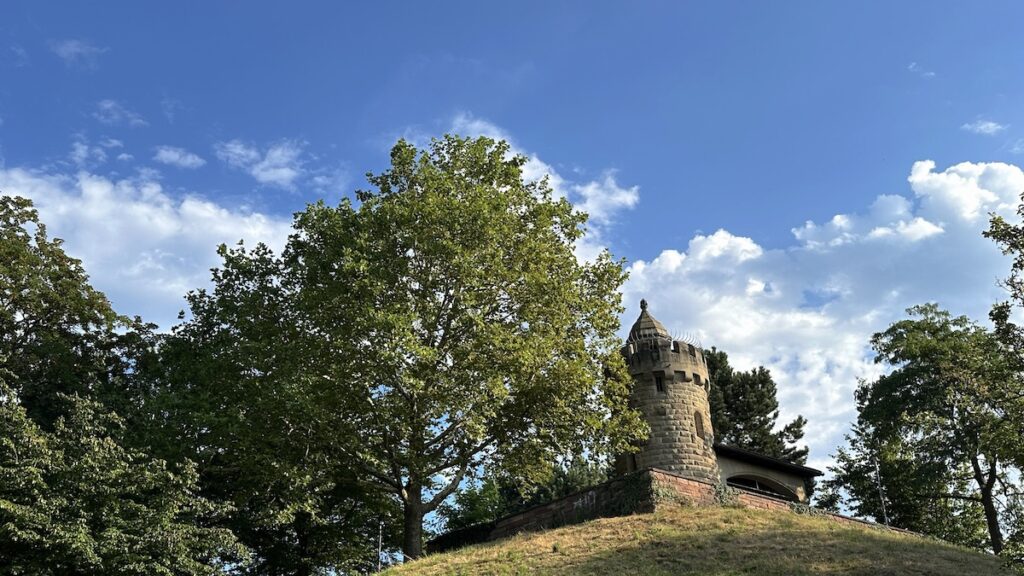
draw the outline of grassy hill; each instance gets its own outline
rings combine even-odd
[[[912,535],[791,513],[734,508],[667,508],[652,514],[598,520],[430,556],[385,572],[386,576],[551,574],[561,576],[590,574],[699,575],[703,576],[750,575],[782,576],[811,575],[987,575],[1005,574],[996,558],[945,543]]]

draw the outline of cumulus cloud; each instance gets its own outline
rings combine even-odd
[[[230,141],[217,143],[214,148],[217,157],[229,166],[246,172],[260,183],[285,189],[293,189],[297,180],[305,174],[304,163],[302,156],[304,145],[300,142],[289,140],[283,140],[273,144],[264,150],[240,140],[236,139]]]
[[[148,126],[148,122],[139,114],[127,108],[117,101],[110,99],[105,99],[97,103],[96,108],[93,113],[93,117],[102,123],[110,125],[126,125],[132,127]]]
[[[63,40],[54,40],[49,43],[50,50],[63,61],[66,66],[87,69],[96,69],[98,62],[98,57],[109,49],[98,47],[85,40],[77,39],[65,39]]]
[[[160,163],[186,169],[195,169],[201,167],[206,164],[205,160],[199,156],[180,147],[166,146],[158,146],[156,150],[153,160]]]
[[[592,221],[602,224],[608,224],[612,221],[613,217],[623,210],[633,208],[639,200],[639,186],[621,187],[616,180],[614,171],[610,170],[605,172],[600,179],[573,185],[573,194],[579,198],[576,204],[578,208],[587,213]]]
[[[491,122],[466,114],[459,114],[452,121],[451,131],[464,136],[484,136],[509,142],[513,153],[521,154],[528,159],[523,168],[523,177],[528,180],[538,180],[546,178],[555,195],[567,198],[579,209],[589,214],[588,233],[577,246],[577,255],[583,259],[590,260],[597,257],[607,246],[608,231],[622,212],[634,208],[639,200],[639,186],[624,187],[618,183],[615,170],[605,170],[599,178],[580,182],[565,178],[552,166],[541,159],[537,154],[525,151],[517,145],[509,133]],[[417,142],[421,147],[426,142]]]
[[[185,307],[183,297],[188,290],[207,285],[209,280],[208,270],[219,261],[214,250],[219,243],[233,244],[244,238],[249,246],[261,240],[277,250],[283,246],[290,230],[290,219],[225,207],[194,195],[171,195],[159,183],[146,177],[117,180],[85,171],[76,174],[46,173],[22,168],[0,169],[0,188],[4,194],[25,196],[33,200],[52,236],[63,238],[70,254],[82,260],[95,286],[106,293],[120,313],[138,314],[166,329],[173,323],[177,311]]]
[[[933,300],[954,312],[984,320],[991,304],[1005,297],[996,281],[1008,272],[1009,262],[992,242],[982,237],[989,211],[1012,218],[1024,185],[1024,172],[1016,166],[1000,163],[961,163],[938,171],[934,162],[920,161],[911,166],[908,192],[878,196],[862,213],[837,215],[823,223],[808,222],[793,230],[794,242],[786,247],[767,249],[748,238],[723,230],[693,237],[685,248],[667,247],[653,259],[632,262],[624,292],[623,331],[627,330],[637,315],[636,302],[646,297],[652,313],[677,333],[691,332],[706,345],[726,350],[737,367],[769,366],[778,384],[783,422],[803,413],[809,420],[806,440],[811,448],[810,465],[824,467],[856,414],[852,395],[859,378],[875,378],[885,367],[874,364],[868,344],[870,335],[903,316],[906,307]]]
[[[980,119],[973,122],[963,124],[961,127],[963,130],[977,134],[986,135],[995,135],[1005,130],[1008,126],[989,120],[980,120]]]

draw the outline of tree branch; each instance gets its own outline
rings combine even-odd
[[[428,512],[433,510],[443,501],[456,490],[468,470],[469,462],[467,459],[463,463],[459,471],[448,484],[446,487],[436,494],[433,497],[426,505],[424,511]]]

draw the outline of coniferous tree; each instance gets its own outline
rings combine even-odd
[[[805,464],[807,456],[807,448],[796,445],[804,436],[805,417],[799,416],[778,430],[775,430],[779,414],[776,385],[769,371],[762,366],[745,372],[737,372],[731,366],[726,352],[713,347],[706,353],[711,383],[709,398],[713,425],[717,441],[743,448],[799,464]]]

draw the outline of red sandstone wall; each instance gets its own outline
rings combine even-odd
[[[443,535],[428,544],[428,551],[435,552],[454,549],[464,545],[506,537],[520,532],[547,529],[601,517],[610,517],[653,512],[658,506],[668,502],[679,502],[697,506],[711,506],[719,503],[716,494],[717,485],[684,477],[658,469],[645,469],[626,475],[558,500],[498,520],[492,525],[482,525]],[[733,488],[737,504],[750,508],[783,511],[794,510],[791,502],[764,495]],[[837,514],[821,511],[817,512],[838,522],[866,524],[883,528],[887,527]]]

